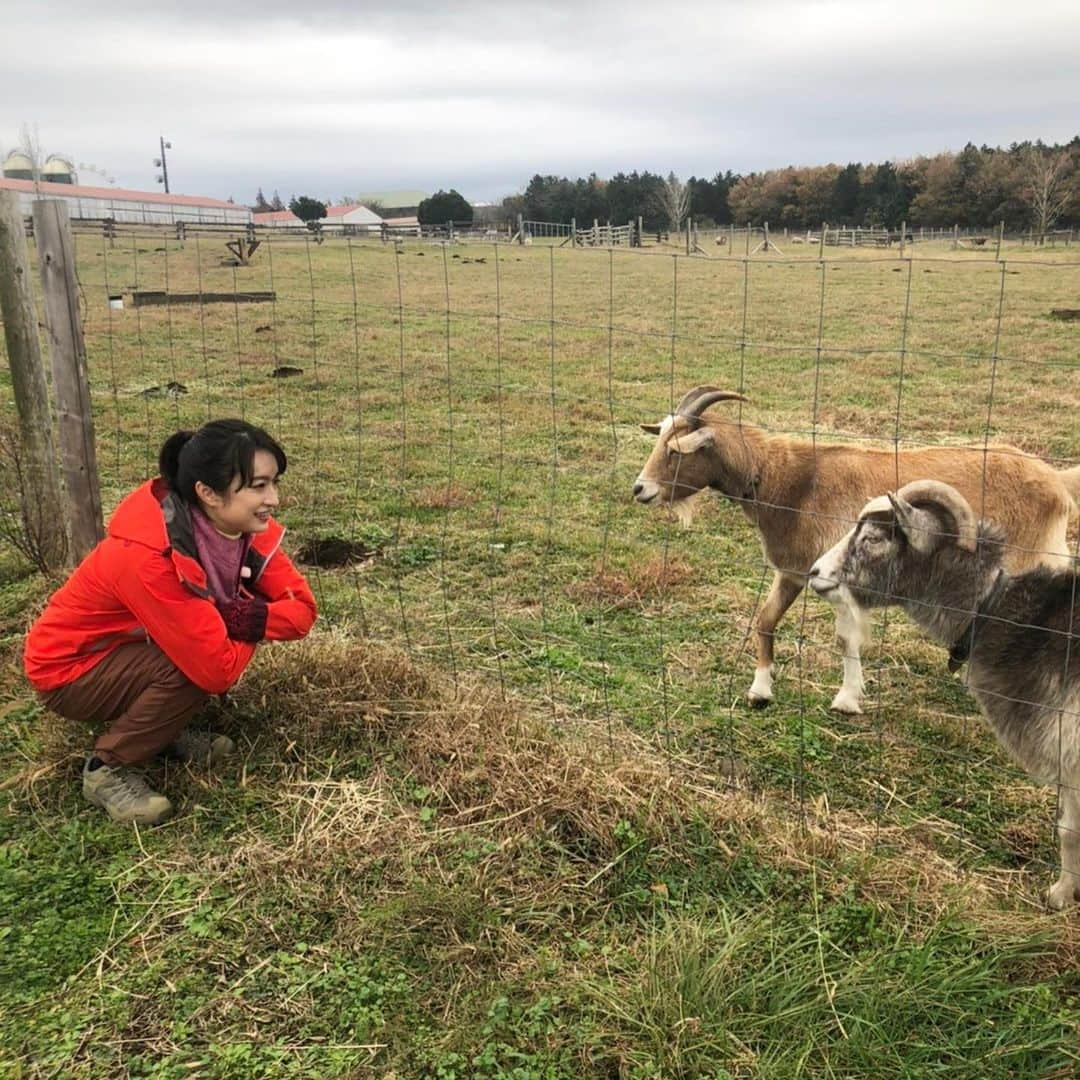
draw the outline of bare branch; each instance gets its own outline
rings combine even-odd
[[[39,571],[46,573],[64,566],[67,554],[66,538],[47,518],[48,500],[41,497],[40,478],[33,475],[32,465],[24,456],[18,435],[6,428],[0,428],[0,538],[21,554]]]
[[[1041,235],[1049,230],[1066,207],[1072,195],[1071,185],[1072,161],[1068,151],[1049,152],[1032,146],[1024,155],[1024,171],[1028,189],[1028,197],[1032,211],[1032,224],[1035,231]]]
[[[691,197],[691,189],[678,178],[672,171],[664,180],[660,193],[662,208],[669,220],[669,227],[676,232],[680,230],[684,221],[689,213]]]

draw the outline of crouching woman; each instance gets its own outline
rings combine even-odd
[[[103,729],[87,758],[82,775],[83,795],[116,821],[155,824],[168,818],[173,810],[168,798],[153,791],[134,767],[159,755],[211,764],[233,752],[231,739],[192,730],[187,726],[212,694],[225,692],[237,682],[261,640],[295,640],[306,636],[316,617],[316,605],[308,584],[280,549],[284,529],[271,516],[279,501],[278,484],[287,464],[285,452],[267,432],[239,419],[211,421],[195,432],[177,432],[164,443],[159,456],[160,476],[143,484],[121,502],[109,523],[107,534],[54,595],[26,636],[24,669],[46,707],[63,717]]]

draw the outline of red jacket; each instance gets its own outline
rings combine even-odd
[[[52,598],[27,635],[24,650],[25,671],[34,688],[44,691],[67,685],[88,671],[115,647],[128,641],[153,640],[190,680],[209,693],[222,693],[236,683],[254,652],[255,645],[230,639],[196,556],[189,509],[159,479],[146,482],[120,503],[109,524],[106,535]],[[252,572],[245,585],[268,601],[266,640],[290,640],[305,637],[316,618],[316,604],[308,584],[279,547],[285,529],[272,519],[268,531],[254,535],[246,562]]]

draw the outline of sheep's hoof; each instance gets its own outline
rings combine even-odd
[[[760,695],[751,691],[747,693],[746,698],[751,707],[759,710],[764,708],[771,704],[771,697]]]
[[[840,713],[850,715],[862,715],[861,702],[857,696],[841,689],[834,698],[830,706],[831,710]]]

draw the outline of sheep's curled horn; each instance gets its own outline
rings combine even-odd
[[[890,494],[889,498],[901,522],[909,520],[916,503],[932,503],[944,508],[954,519],[957,532],[957,545],[964,550],[975,552],[977,545],[977,523],[974,513],[966,500],[951,486],[936,480],[925,479],[913,481],[903,486],[894,494]]]
[[[717,402],[727,400],[736,400],[746,402],[747,398],[738,392],[722,390],[712,386],[704,385],[693,388],[686,393],[675,410],[675,414],[689,421],[692,431],[700,427],[702,421],[701,416],[705,409]]]

